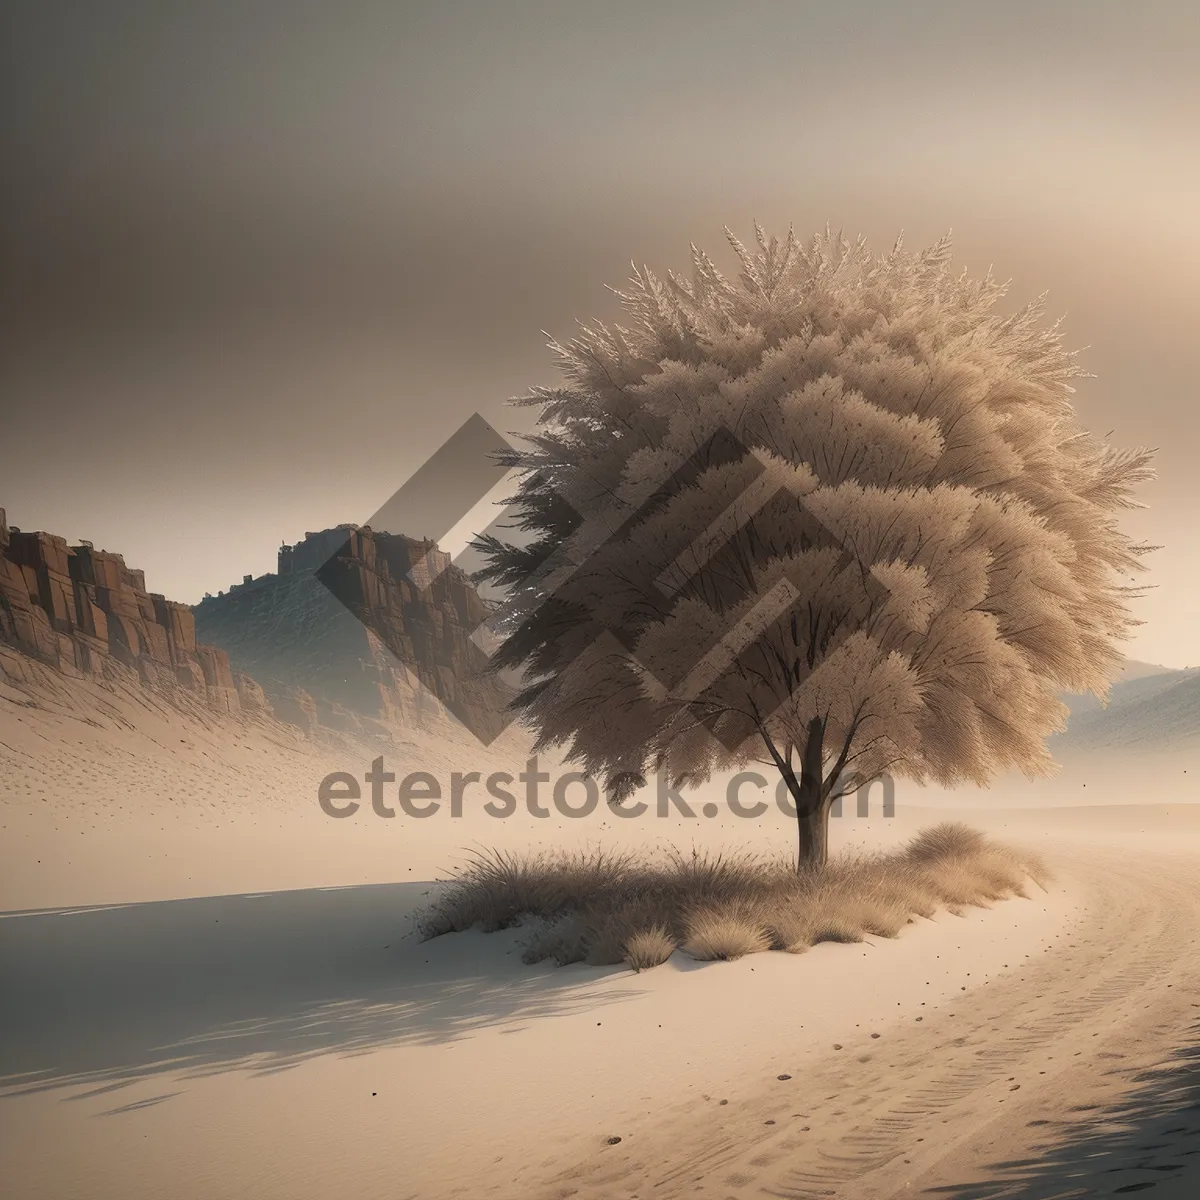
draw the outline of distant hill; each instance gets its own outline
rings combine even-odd
[[[1119,678],[1120,682],[1128,681],[1150,676],[1156,676],[1165,674],[1180,673],[1178,668],[1170,668],[1157,664],[1146,663],[1138,660],[1128,659]]]
[[[1200,668],[1180,670],[1131,661],[1120,679],[1113,684],[1106,706],[1093,696],[1063,696],[1071,712],[1066,733],[1050,739],[1050,751],[1082,749],[1107,749],[1128,751],[1176,748],[1200,741]]]

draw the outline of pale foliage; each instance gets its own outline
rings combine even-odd
[[[816,732],[823,798],[838,777],[872,778],[886,770],[923,781],[983,783],[1009,767],[1036,777],[1053,769],[1044,739],[1065,724],[1060,691],[1105,693],[1132,625],[1126,584],[1146,550],[1119,531],[1113,514],[1136,506],[1131,489],[1152,476],[1149,451],[1112,449],[1078,425],[1068,381],[1083,374],[1055,326],[1043,328],[1041,300],[1008,318],[994,311],[1006,286],[951,273],[949,238],[914,256],[897,246],[881,258],[826,231],[805,249],[791,233],[782,243],[757,227],[757,253],[728,235],[743,265],[739,281],[728,281],[696,247],[692,280],[634,269],[631,291],[617,293],[636,321],[634,328],[600,325],[556,349],[567,386],[537,389],[519,402],[541,406],[538,431],[509,461],[523,470],[516,500],[529,541],[519,546],[481,538],[492,564],[484,576],[513,588],[500,664],[525,667],[530,682],[517,703],[545,746],[559,744],[620,796],[650,767],[691,782],[775,747],[789,768]]]

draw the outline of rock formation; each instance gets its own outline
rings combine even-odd
[[[348,525],[309,534],[298,545],[280,547],[277,574],[247,579],[218,596],[206,596],[195,609],[199,636],[227,651],[234,667],[259,681],[277,711],[299,725],[394,727],[420,720],[433,695],[479,738],[488,741],[502,729],[507,690],[496,680],[484,677],[487,658],[483,645],[485,606],[468,580],[433,543]]]
[[[0,648],[7,644],[11,653],[0,655],[0,671],[18,674],[21,666],[12,649],[68,674],[107,678],[127,678],[132,671],[144,685],[169,692],[178,688],[206,701],[215,711],[233,713],[241,710],[241,693],[246,684],[236,679],[224,650],[196,642],[194,615],[188,606],[147,591],[143,571],[128,568],[121,555],[94,549],[90,542],[70,547],[64,539],[44,532],[26,533],[7,525],[4,510],[0,508]]]
[[[280,548],[278,574],[252,578],[192,608],[147,591],[143,572],[127,567],[122,556],[48,534],[10,529],[0,508],[0,677],[22,675],[21,654],[69,675],[136,682],[168,697],[184,693],[220,713],[279,719],[315,737],[322,730],[389,736],[436,715],[436,698],[485,743],[501,731],[508,692],[498,681],[483,677],[488,657],[476,642],[486,615],[483,603],[467,579],[433,543],[346,526],[307,535],[300,544]]]

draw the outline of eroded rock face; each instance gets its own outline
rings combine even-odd
[[[27,533],[9,528],[0,509],[0,641],[66,674],[106,678],[134,671],[144,684],[168,692],[177,687],[206,700],[216,712],[240,712],[241,703],[227,654],[217,647],[197,643],[192,608],[147,591],[143,571],[128,568],[120,554],[96,550],[88,543],[70,547],[64,538],[42,532]]]
[[[349,525],[306,535],[301,543],[280,548],[277,573],[246,581],[196,605],[197,629],[203,638],[227,651],[234,667],[258,680],[275,708],[294,723],[369,730],[420,723],[433,695],[470,729],[486,740],[500,731],[509,693],[497,680],[483,676],[488,657],[472,638],[487,617],[484,604],[468,580],[433,543]]]
[[[466,578],[433,543],[348,526],[309,535],[300,543],[280,549],[278,574],[249,579],[193,608],[147,591],[143,572],[127,567],[122,556],[48,534],[10,529],[0,508],[0,644],[20,653],[0,655],[0,675],[19,676],[21,654],[69,675],[136,681],[168,697],[180,690],[218,713],[284,721],[315,737],[323,730],[385,737],[436,717],[436,698],[485,742],[502,729],[509,690],[484,674],[488,656],[472,639],[486,617],[483,602]]]

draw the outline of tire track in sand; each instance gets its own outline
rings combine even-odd
[[[864,1030],[847,1039],[844,1048],[815,1062],[790,1099],[767,1087],[739,1106],[673,1116],[640,1131],[636,1141],[581,1164],[550,1181],[544,1196],[608,1200],[693,1197],[876,1200],[917,1193],[934,1176],[949,1180],[987,1158],[990,1126],[1025,1127],[1050,1123],[1021,1117],[1091,1111],[1118,1097],[1136,1070],[1165,1058],[1179,1045],[1189,995],[1200,995],[1200,894],[1194,860],[1092,846],[1058,853],[1060,868],[1084,893],[1084,916],[1066,945],[964,997],[961,1009],[931,1010],[922,1022],[895,1025],[873,1041]]]

